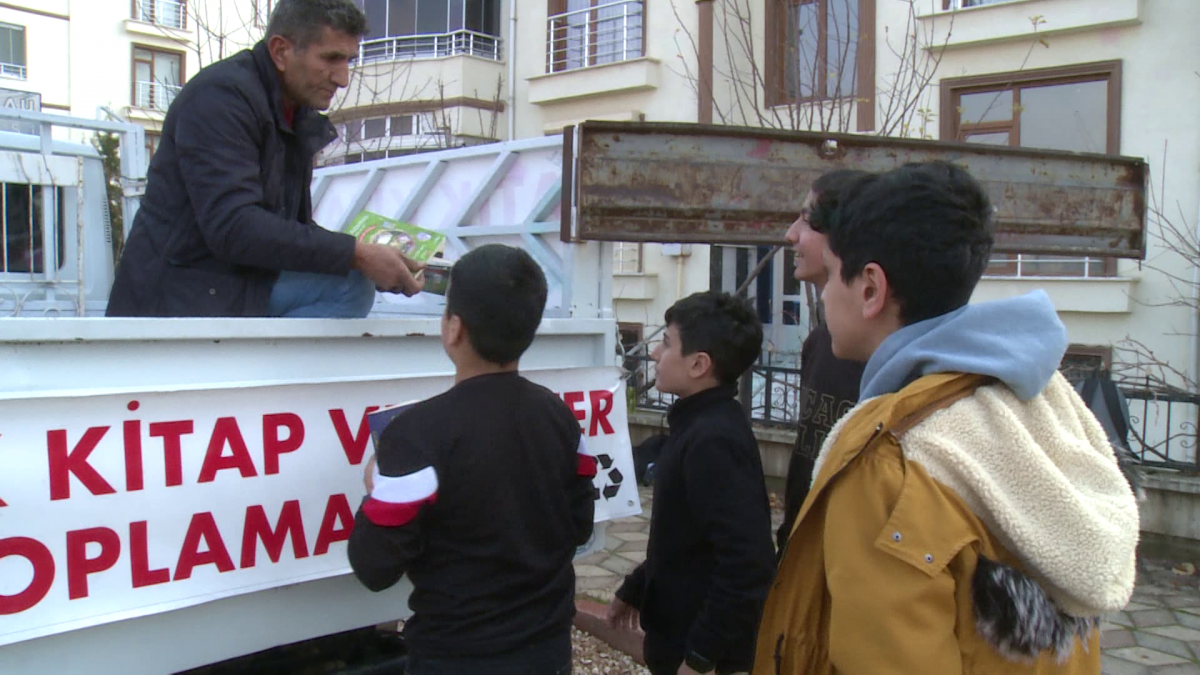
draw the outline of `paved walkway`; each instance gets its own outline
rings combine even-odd
[[[1150,560],[1140,563],[1138,583],[1132,600],[1125,610],[1109,616],[1103,625],[1103,675],[1200,675],[1200,578],[1194,570],[1162,561]],[[607,526],[605,549],[576,561],[577,592],[606,603],[610,601],[625,575],[645,559],[652,495],[648,488],[641,488],[643,514],[610,522]],[[776,525],[782,516],[775,512]]]

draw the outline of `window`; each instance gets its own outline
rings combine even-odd
[[[623,61],[643,56],[644,41],[643,0],[549,0],[547,32],[547,72],[557,72]]]
[[[1111,371],[1112,353],[1112,348],[1107,346],[1088,346],[1071,344],[1068,348],[1060,364],[1060,371],[1066,379],[1073,383],[1083,380],[1103,372]]]
[[[160,145],[161,139],[161,134],[153,132],[145,132],[145,145],[147,166],[149,166],[150,161]]]
[[[390,137],[400,137],[416,134],[420,126],[415,115],[401,115],[397,116],[364,119],[348,121],[345,125],[343,137],[346,143],[362,142],[366,140]]]
[[[943,0],[943,10],[960,9],[1006,3],[1014,0]]]
[[[183,54],[140,47],[135,47],[133,52],[134,70],[133,80],[134,90],[134,106],[139,108],[166,111],[182,87],[183,77],[182,66]]]
[[[872,56],[860,53],[860,23],[873,23],[874,0],[769,0],[766,16],[767,36],[767,57],[766,72],[768,105],[835,99],[854,99],[857,91],[874,88],[860,86],[860,81],[867,81],[858,71],[873,72]]]
[[[26,79],[26,58],[25,27],[0,23],[0,76]]]
[[[1121,62],[1105,62],[1077,66],[943,80],[941,138],[976,143],[1112,154],[1119,153],[1120,91]],[[1017,253],[995,255],[985,274],[1009,276],[1061,276],[1084,277],[1116,275],[1116,260],[1111,258],[1088,258]]]
[[[253,0],[254,21],[254,25],[259,28],[264,28],[268,25],[271,12],[273,8],[273,0]]]
[[[45,273],[46,253],[45,230],[45,200],[48,195],[55,204],[51,204],[51,212],[57,215],[52,229],[54,240],[50,242],[52,259],[57,258],[57,266],[61,268],[65,261],[65,252],[59,244],[65,239],[64,188],[52,190],[36,185],[13,183],[0,183],[0,273],[11,273],[40,274]]]
[[[500,9],[502,0],[355,0],[355,4],[364,10],[368,20],[368,32],[364,37],[360,55],[361,62],[412,58],[433,58],[460,55],[471,55],[500,61]]]
[[[500,20],[500,0],[355,0],[355,4],[364,10],[368,20],[368,31],[363,40],[371,40],[389,37],[441,34],[465,30],[498,37]]]
[[[134,0],[133,15],[135,19],[170,28],[183,30],[187,28],[186,15],[186,0]]]
[[[642,243],[619,242],[614,244],[613,255],[614,274],[638,274],[643,271],[642,262]]]

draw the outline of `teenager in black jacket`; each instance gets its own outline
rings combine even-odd
[[[668,413],[670,434],[655,466],[655,496],[646,561],[627,577],[609,609],[608,621],[615,626],[641,626],[645,630],[644,657],[653,674],[745,671],[749,669],[756,627],[774,568],[769,506],[757,443],[745,413],[735,397],[737,380],[758,357],[764,334],[753,310],[741,298],[709,291],[680,300],[666,312],[666,336],[653,353],[657,366],[657,389],[680,396]]]
[[[799,511],[809,492],[815,461],[832,426],[857,403],[864,364],[838,358],[832,354],[830,330],[822,323],[813,328],[803,344],[800,365],[799,418],[796,439],[786,478],[783,521],[776,534],[781,556]],[[840,202],[843,191],[866,172],[854,170],[839,170],[824,174],[815,181],[809,191],[800,215],[784,236],[795,254],[794,275],[797,280],[815,284],[819,296],[829,276],[821,255],[827,247],[825,230]]]

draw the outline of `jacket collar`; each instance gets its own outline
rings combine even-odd
[[[252,49],[253,59],[260,79],[265,89],[276,127],[282,134],[295,136],[307,154],[314,155],[331,142],[337,138],[337,133],[327,117],[307,106],[297,106],[294,113],[293,125],[289,126],[283,116],[282,103],[282,86],[279,74],[269,54],[266,40],[261,40]]]
[[[809,495],[796,518],[797,525],[803,518],[814,499],[831,481],[879,436],[889,433],[898,437],[928,415],[974,393],[976,389],[992,381],[990,377],[974,374],[942,373],[923,377],[896,393],[862,401],[853,409],[845,414],[829,433],[818,457],[814,472],[815,477]]]
[[[680,431],[686,428],[706,410],[725,401],[732,400],[736,394],[736,385],[719,385],[677,400],[673,403],[668,412],[667,419],[671,431]]]

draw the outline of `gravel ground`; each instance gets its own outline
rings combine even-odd
[[[572,633],[573,671],[574,675],[627,675],[631,674],[642,675],[649,675],[649,670],[639,665],[628,655],[611,647],[606,643],[574,627]]]

